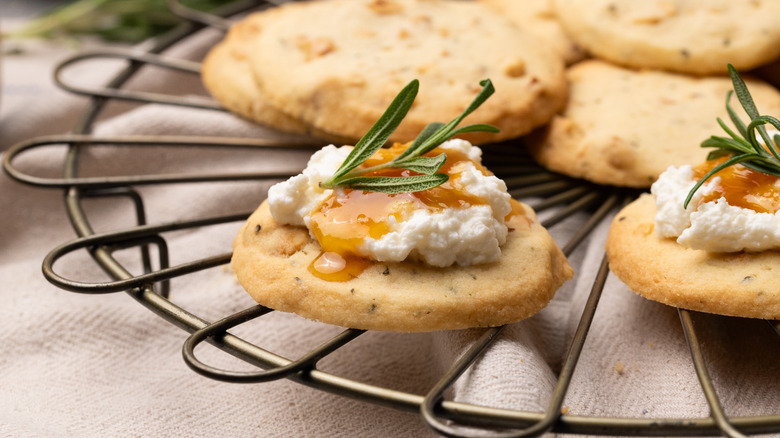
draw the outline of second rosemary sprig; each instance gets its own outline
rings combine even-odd
[[[727,160],[714,167],[699,180],[689,192],[684,203],[684,209],[688,206],[696,191],[710,178],[720,171],[730,166],[740,164],[755,171],[775,176],[780,177],[780,151],[778,147],[780,136],[776,134],[771,139],[764,125],[771,124],[775,129],[780,130],[780,120],[772,116],[760,115],[745,83],[732,65],[727,65],[734,88],[733,92],[729,90],[726,100],[726,108],[729,116],[737,131],[733,131],[718,117],[717,122],[730,137],[713,136],[703,142],[700,146],[714,148],[708,155],[707,160],[712,160],[728,156]],[[736,95],[742,107],[750,118],[750,122],[746,125],[739,117],[730,105],[730,100],[732,93]]]

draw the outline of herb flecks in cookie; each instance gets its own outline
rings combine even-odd
[[[325,188],[345,187],[358,190],[387,193],[409,193],[421,191],[439,186],[448,180],[448,176],[438,172],[447,159],[445,153],[431,158],[423,156],[447,140],[457,135],[469,132],[499,132],[498,128],[485,124],[469,125],[456,129],[458,124],[491,96],[495,90],[490,80],[486,79],[480,82],[482,89],[469,106],[457,117],[446,124],[435,122],[428,125],[404,152],[389,162],[366,168],[359,167],[385,144],[407,114],[415,99],[419,88],[419,81],[415,79],[408,84],[395,98],[384,113],[360,140],[333,176],[319,185]],[[390,168],[405,169],[419,174],[408,176],[365,176],[369,173]]]
[[[780,130],[780,120],[772,116],[760,115],[748,90],[746,85],[733,66],[729,65],[728,69],[734,86],[734,90],[741,105],[750,118],[750,122],[746,124],[742,121],[730,105],[731,91],[727,94],[726,105],[729,116],[737,131],[733,131],[718,117],[718,123],[730,137],[713,136],[703,142],[701,147],[711,147],[717,149],[709,153],[707,160],[714,160],[726,157],[730,157],[714,167],[701,178],[690,191],[683,206],[686,208],[696,192],[706,181],[719,172],[728,167],[739,164],[751,170],[780,178],[780,151],[777,145],[780,140],[780,135],[776,134],[771,139],[764,125],[771,124],[775,129]]]

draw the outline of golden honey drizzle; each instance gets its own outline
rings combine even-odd
[[[757,212],[776,213],[780,208],[780,186],[778,182],[780,178],[752,170],[742,165],[738,164],[725,168],[714,175],[721,178],[720,186],[711,193],[703,197],[700,203],[708,202],[724,197],[730,205],[753,210]],[[701,178],[712,169],[727,159],[727,156],[716,160],[711,160],[699,165],[694,168],[694,175],[697,180]]]
[[[440,211],[446,208],[467,208],[472,205],[485,205],[486,200],[466,192],[460,181],[461,162],[472,162],[484,175],[493,175],[479,163],[474,163],[463,153],[446,150],[447,160],[439,172],[449,175],[449,180],[438,187],[414,193],[389,194],[348,189],[336,191],[310,214],[310,230],[322,247],[322,252],[308,268],[314,276],[330,281],[346,281],[357,276],[373,262],[364,256],[359,249],[365,238],[379,238],[391,230],[391,221],[401,222],[410,216],[415,209],[426,209],[430,211]],[[388,162],[400,155],[409,145],[396,143],[392,147],[381,149],[360,166],[365,168]],[[382,169],[367,176],[409,176],[417,173],[402,169]],[[437,148],[424,155],[433,157],[446,152]]]

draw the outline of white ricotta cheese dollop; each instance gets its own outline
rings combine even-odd
[[[720,177],[711,178],[696,192],[687,209],[682,208],[685,198],[696,182],[692,166],[669,167],[650,188],[655,198],[657,213],[655,219],[655,230],[660,237],[676,237],[679,244],[692,248],[713,252],[760,251],[780,248],[780,213],[762,213],[749,209],[729,205],[725,198],[721,198],[700,204],[701,198],[717,189],[720,183]]]
[[[379,261],[396,262],[408,259],[421,261],[433,266],[444,267],[456,264],[464,266],[495,261],[501,254],[500,246],[505,243],[508,231],[505,219],[511,212],[510,198],[505,183],[495,176],[485,176],[470,162],[464,162],[459,177],[465,191],[484,200],[484,205],[473,205],[467,208],[446,208],[434,211],[419,208],[402,221],[390,220],[390,231],[377,239],[365,238],[360,250],[363,256]],[[337,147],[330,145],[315,153],[303,173],[270,187],[268,197],[270,210],[275,220],[281,223],[308,227],[308,215],[332,194],[333,190],[319,188],[319,182],[331,176],[344,160],[353,147],[349,146]],[[481,163],[481,149],[462,139],[452,139],[440,145],[441,150],[463,153],[476,163]]]

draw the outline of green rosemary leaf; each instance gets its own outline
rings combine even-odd
[[[721,149],[717,149],[717,150],[712,151],[708,154],[706,159],[709,161],[718,159],[722,157],[731,155],[731,151]]]
[[[493,84],[488,78],[479,83],[483,88],[467,108],[457,117],[445,125],[432,135],[425,141],[419,145],[414,153],[417,155],[422,155],[433,149],[449,138],[451,133],[460,122],[489,98],[495,91]]]
[[[420,144],[421,144],[441,129],[445,124],[441,122],[434,122],[427,125],[420,133],[413,142],[397,159],[402,159],[410,154],[418,148]]]
[[[394,193],[401,191],[418,191],[436,187],[449,179],[446,175],[436,173],[446,161],[446,155],[442,154],[434,158],[422,156],[453,136],[460,133],[477,131],[498,132],[498,128],[484,124],[470,125],[456,130],[457,125],[469,114],[478,108],[495,91],[491,81],[487,79],[480,82],[483,88],[463,113],[447,124],[436,122],[428,124],[407,149],[390,162],[366,168],[358,168],[386,142],[408,112],[416,96],[420,82],[413,80],[399,93],[385,112],[369,131],[355,146],[346,159],[332,177],[320,183],[321,187],[330,188],[342,186],[368,191],[376,191]],[[380,169],[397,168],[410,170],[424,175],[397,177],[373,177],[361,176]]]
[[[718,118],[717,117],[717,121],[720,127],[734,140],[742,144],[746,149],[752,149],[751,145],[745,138],[740,136],[729,128],[722,119]]]
[[[751,145],[725,137],[719,137],[713,136],[701,143],[701,147],[710,147],[723,149],[730,153],[735,152],[751,153],[755,152]]]
[[[498,128],[492,125],[484,124],[472,124],[459,128],[451,133],[447,138],[447,140],[457,135],[470,132],[478,132],[476,131],[485,132],[491,132],[496,133],[500,131]]]
[[[446,162],[447,158],[446,154],[441,154],[435,157],[414,157],[403,160],[396,160],[393,167],[409,170],[426,175],[435,174],[443,165]]]
[[[730,90],[727,94],[726,103],[726,108],[730,119],[735,126],[740,135],[744,138],[748,137],[746,127],[738,115],[733,109],[730,103],[730,98],[734,91]]]
[[[744,110],[751,119],[759,116],[759,113],[751,96],[746,85],[733,66],[729,64],[728,67],[729,74],[731,78],[736,95]]]
[[[750,122],[745,125],[730,105],[731,90],[727,93],[726,104],[727,111],[741,138],[731,130],[718,118],[718,122],[731,138],[721,137],[710,137],[700,145],[717,149],[709,153],[707,160],[729,156],[731,157],[711,170],[700,179],[689,192],[684,204],[686,208],[695,193],[704,182],[721,170],[733,165],[739,164],[758,172],[780,177],[780,151],[778,147],[779,135],[775,135],[773,140],[768,134],[765,125],[769,124],[780,131],[780,120],[771,116],[760,115],[746,85],[732,65],[728,64],[728,69],[733,84],[734,90],[741,105],[750,118]],[[757,130],[762,141],[755,136]]]
[[[780,160],[780,155],[778,152],[776,147],[770,147],[773,143],[765,129],[762,130],[764,124],[769,123],[776,129],[780,129],[780,120],[777,119],[771,116],[756,116],[748,126],[748,131],[749,135],[748,140],[752,142],[756,145],[756,152],[762,152],[768,150],[776,159]],[[771,145],[768,147],[764,147],[758,143],[755,137],[754,129],[758,129],[763,139],[765,145]]]
[[[368,159],[372,155],[381,148],[399,125],[408,112],[417,94],[419,86],[419,81],[415,79],[408,84],[394,99],[386,110],[364,136],[360,139],[346,159],[328,182],[322,184],[327,187],[332,184]]]
[[[436,173],[431,175],[420,175],[404,177],[356,177],[348,178],[340,182],[340,185],[356,190],[387,193],[389,194],[406,193],[410,193],[425,190],[439,186],[449,179],[448,175]]]

